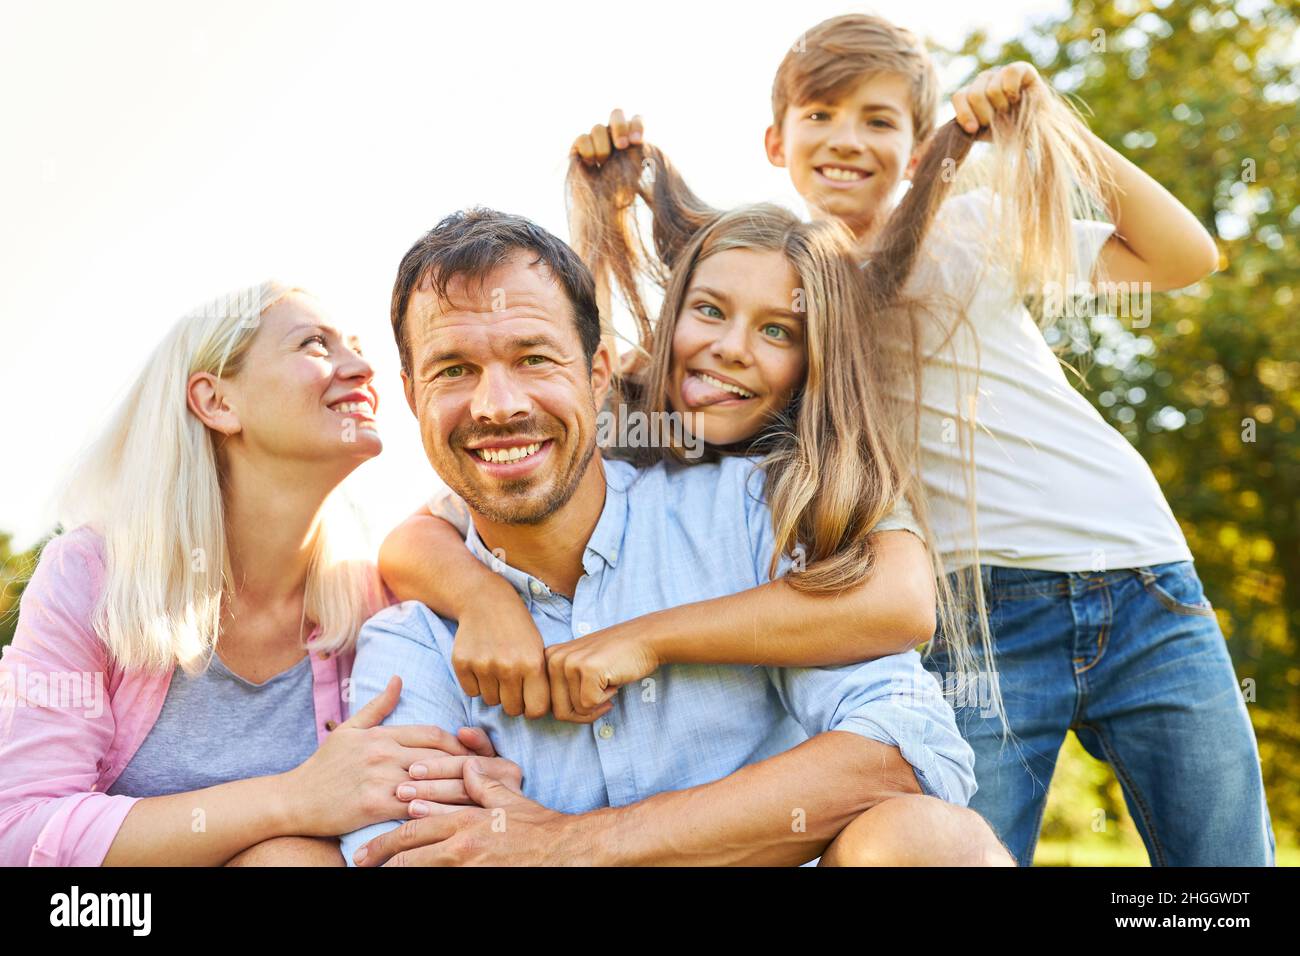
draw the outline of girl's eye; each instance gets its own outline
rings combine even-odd
[[[703,315],[709,318],[721,319],[724,316],[719,308],[709,303],[701,303],[695,308]]]
[[[772,339],[783,341],[790,339],[790,333],[786,328],[778,324],[770,323],[762,327],[763,334]]]

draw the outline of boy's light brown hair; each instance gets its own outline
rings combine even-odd
[[[868,76],[884,73],[902,75],[910,84],[914,141],[923,143],[933,131],[940,98],[940,79],[934,61],[919,39],[913,33],[879,17],[863,14],[848,14],[825,20],[803,34],[786,55],[777,70],[772,91],[773,123],[780,129],[788,107],[818,100],[833,101]]]

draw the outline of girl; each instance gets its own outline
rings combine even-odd
[[[356,630],[386,601],[374,566],[338,554],[340,523],[325,512],[326,499],[349,472],[381,451],[371,366],[307,293],[281,284],[268,282],[209,304],[181,320],[154,353],[102,437],[85,458],[68,489],[61,520],[66,532],[49,542],[22,600],[15,638],[0,662],[0,865],[219,865],[262,843],[238,862],[343,863],[333,836],[391,817],[404,806],[394,794],[413,760],[469,751],[435,728],[377,726],[396,704],[400,681],[346,722],[346,688]],[[481,737],[465,734],[471,745],[488,755]]]
[[[929,187],[910,194],[877,269],[866,275],[851,265],[849,235],[835,223],[808,224],[776,206],[751,206],[722,215],[700,203],[658,151],[648,147],[621,154],[592,176],[574,160],[570,175],[576,248],[598,275],[610,270],[633,308],[652,357],[632,414],[678,413],[693,436],[707,442],[711,453],[762,454],[779,551],[795,560],[792,573],[750,592],[661,612],[545,649],[531,619],[510,587],[467,553],[448,520],[464,528],[468,516],[444,496],[393,531],[381,550],[381,569],[397,597],[420,600],[459,623],[452,662],[466,692],[513,714],[591,721],[607,712],[616,690],[669,662],[756,663],[790,666],[842,664],[906,650],[929,638],[935,623],[934,560],[922,542],[924,514],[914,493],[907,444],[896,432],[901,417],[885,392],[892,374],[882,331],[947,182],[936,173],[943,156],[964,157],[972,137],[950,125]],[[665,284],[664,306],[653,336],[636,288],[636,276],[643,271]],[[655,211],[655,252],[647,257],[632,237],[632,206],[640,195]],[[675,441],[666,448],[633,449],[633,457],[646,463],[663,453],[689,464],[688,442]],[[424,556],[447,555],[434,573]]]

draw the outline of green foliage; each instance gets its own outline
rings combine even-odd
[[[1292,311],[1300,305],[1300,186],[1296,171],[1300,140],[1300,64],[1296,6],[1259,0],[1228,3],[1191,0],[1107,2],[1076,1],[1069,15],[1039,23],[1001,47],[977,32],[954,54],[970,58],[972,74],[991,65],[1020,60],[1032,62],[1060,91],[1078,99],[1093,131],[1169,189],[1215,234],[1222,254],[1219,273],[1186,291],[1153,297],[1148,328],[1128,317],[1098,316],[1092,321],[1093,353],[1082,392],[1150,463],[1187,536],[1208,595],[1216,605],[1255,723],[1278,840],[1294,843],[1300,812],[1300,664],[1296,657],[1300,629],[1300,328]],[[1054,803],[1045,824],[1050,834],[1092,839],[1088,821],[1065,815],[1065,808],[1114,806],[1114,785],[1076,768],[1061,779],[1071,799]],[[1067,768],[1089,757],[1067,754]]]
[[[12,535],[0,532],[0,648],[5,647],[12,640],[16,626],[19,603],[22,593],[39,557],[42,544],[24,552],[13,552],[11,548]]]

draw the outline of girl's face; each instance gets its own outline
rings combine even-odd
[[[684,415],[686,426],[693,436],[716,446],[751,439],[790,402],[806,373],[805,329],[798,276],[782,251],[728,248],[697,263],[674,330],[668,397],[674,410]]]
[[[339,332],[314,298],[295,292],[284,297],[261,316],[259,326],[240,372],[227,382],[226,401],[237,417],[237,434],[232,436],[252,452],[277,458],[339,464],[348,468],[379,453],[382,445],[374,422],[378,396],[373,386],[373,368],[360,352],[355,339]]]

